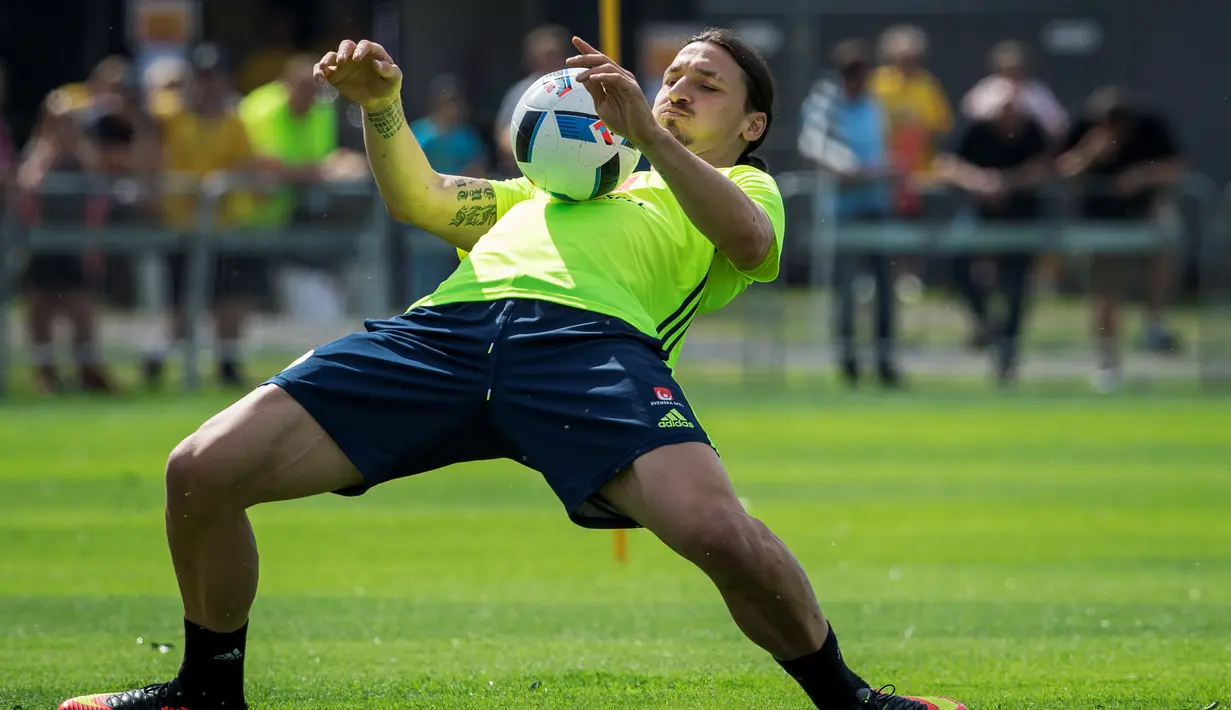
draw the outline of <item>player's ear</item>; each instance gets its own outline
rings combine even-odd
[[[763,112],[753,112],[746,120],[745,127],[741,133],[741,138],[750,143],[760,138],[766,129],[767,121],[767,115]]]

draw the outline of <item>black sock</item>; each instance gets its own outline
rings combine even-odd
[[[823,710],[847,710],[854,707],[856,689],[870,687],[867,683],[847,667],[842,657],[835,631],[831,625],[827,638],[820,649],[803,657],[788,661],[777,660],[783,669],[797,682],[817,707]]]
[[[247,624],[233,632],[222,633],[211,631],[185,619],[185,653],[178,677],[185,690],[194,694],[198,693],[209,697],[212,705],[223,702],[234,702],[236,706],[242,705],[243,691],[243,667],[246,645]]]

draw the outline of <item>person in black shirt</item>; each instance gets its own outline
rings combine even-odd
[[[1034,221],[1042,215],[1042,206],[1038,186],[1051,175],[1050,156],[1045,131],[1020,107],[1016,84],[1003,79],[999,85],[990,89],[984,112],[958,133],[953,149],[941,156],[939,164],[940,175],[975,197],[978,218],[984,221]],[[1020,332],[1034,254],[1020,251],[998,251],[983,257],[981,261],[994,263],[998,281],[1007,302],[1004,320],[994,326],[988,313],[988,286],[975,278],[976,257],[967,254],[954,259],[955,282],[968,304],[975,320],[975,342],[981,344],[994,340],[997,344],[995,362],[997,378],[1002,385],[1010,383],[1015,375]]]
[[[1089,116],[1074,125],[1065,146],[1065,151],[1057,160],[1057,169],[1063,177],[1087,176],[1080,204],[1080,214],[1083,219],[1106,220],[1146,220],[1155,217],[1168,187],[1181,180],[1186,170],[1179,146],[1166,119],[1158,113],[1131,105],[1120,91],[1113,87],[1096,91],[1089,101]],[[1112,387],[1119,376],[1119,360],[1116,348],[1116,311],[1123,279],[1124,255],[1101,254],[1093,262],[1093,278],[1097,294],[1096,325],[1100,348],[1100,381],[1102,387]],[[1147,343],[1153,350],[1173,352],[1178,344],[1162,325],[1162,313],[1173,270],[1169,251],[1160,250],[1153,259],[1147,293]]]

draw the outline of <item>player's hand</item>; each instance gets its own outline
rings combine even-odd
[[[574,36],[573,44],[581,54],[567,59],[567,66],[586,69],[577,77],[594,99],[596,111],[609,130],[628,139],[638,146],[644,145],[660,128],[640,86],[632,73],[619,66],[608,57],[580,38]]]
[[[403,76],[400,69],[381,45],[364,39],[357,43],[344,39],[337,50],[326,54],[314,68],[314,77],[320,85],[331,84],[344,96],[368,110],[380,109],[399,99]]]

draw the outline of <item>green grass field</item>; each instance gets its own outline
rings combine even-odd
[[[801,558],[842,638],[848,661],[867,678],[909,691],[952,695],[977,708],[1196,710],[1231,696],[1231,401],[1178,390],[1096,397],[1055,385],[996,395],[979,387],[924,386],[906,395],[815,393],[753,399],[714,387],[695,387],[692,396],[752,511],[778,532]],[[535,472],[504,463],[466,466],[391,484],[354,501],[330,496],[257,508],[252,515],[262,551],[262,588],[250,630],[248,699],[259,708],[807,708],[807,702],[770,660],[741,637],[706,580],[640,530],[630,535],[630,562],[613,563],[610,534],[573,528]],[[122,401],[20,399],[0,404],[0,708],[52,708],[67,696],[139,685],[168,678],[178,666],[182,631],[161,513],[161,469],[169,448],[229,399],[217,393],[192,397],[131,395]]]

